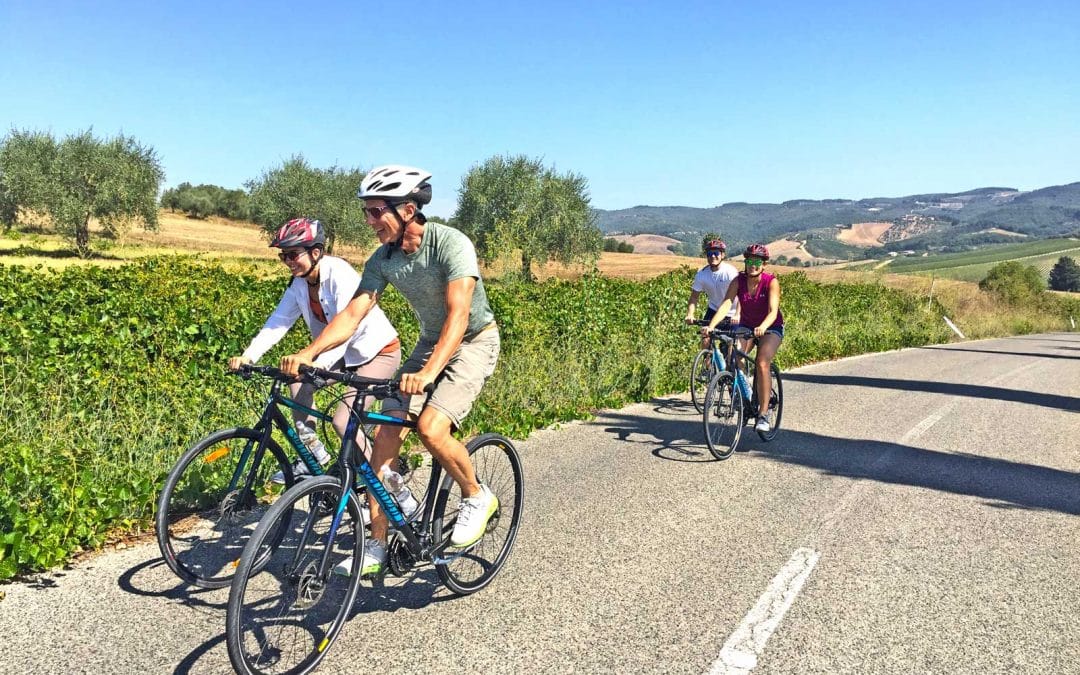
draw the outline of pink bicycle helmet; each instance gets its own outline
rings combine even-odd
[[[298,218],[289,221],[281,227],[269,245],[271,247],[283,248],[300,247],[308,248],[325,245],[326,236],[324,227],[318,220],[306,218]]]
[[[747,247],[744,252],[744,257],[749,257],[751,256],[760,258],[763,260],[769,260],[770,256],[768,249],[764,244],[756,243]]]

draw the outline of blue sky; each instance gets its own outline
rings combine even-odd
[[[66,2],[4,0],[0,2],[0,125],[47,130],[59,136],[91,127],[101,136],[124,132],[155,148],[166,171],[166,186],[186,181],[236,188],[299,152],[314,165],[369,168],[384,163],[408,163],[433,172],[435,215],[452,215],[462,176],[473,166],[496,154],[524,154],[588,178],[593,206],[610,210],[642,204],[708,207],[731,201],[776,202],[799,198],[856,198],[1003,186],[1026,190],[1080,180],[1080,7],[1076,0],[1012,2],[602,2],[201,2]]]

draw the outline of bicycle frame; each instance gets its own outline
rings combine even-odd
[[[321,475],[325,472],[300,439],[294,427],[278,406],[283,406],[306,413],[322,421],[331,421],[333,416],[300,404],[282,393],[282,380],[274,379],[271,385],[271,390],[266,399],[266,404],[259,420],[253,428],[262,435],[252,464],[257,467],[261,461],[274,427],[278,427],[313,475]],[[235,490],[247,464],[251,449],[251,442],[245,448],[237,464],[227,490]],[[244,485],[245,492],[252,490],[256,476],[254,471],[249,473]]]
[[[754,357],[750,354],[745,352],[735,345],[735,336],[724,335],[722,336],[717,336],[712,340],[713,362],[716,367],[720,370],[728,369],[726,363],[730,362],[732,370],[746,370],[739,364],[739,359],[743,359],[749,361],[754,361]],[[727,344],[728,360],[726,361],[723,353],[720,348],[716,344],[717,339]]]
[[[361,385],[358,390],[343,440],[338,462],[342,473],[342,492],[335,509],[318,569],[319,576],[324,578],[329,572],[329,560],[338,529],[351,496],[356,493],[357,481],[361,481],[388,517],[390,526],[401,535],[407,549],[417,559],[444,565],[465,554],[468,550],[446,558],[438,557],[439,553],[448,546],[448,542],[442,544],[431,541],[430,527],[434,511],[436,490],[442,479],[442,467],[434,460],[419,524],[415,525],[406,518],[377,475],[365,454],[359,451],[356,439],[363,424],[374,423],[416,429],[416,421],[365,410],[365,400],[374,394],[375,386],[364,392]],[[310,535],[318,510],[312,507],[301,536],[304,541]],[[341,375],[328,371],[312,369],[317,376],[337,379]],[[298,566],[303,548],[298,546],[292,564],[294,569]]]

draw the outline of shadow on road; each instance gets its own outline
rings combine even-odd
[[[701,416],[690,401],[676,397],[653,399],[655,412],[679,417],[665,422],[673,435],[660,437],[650,423],[649,428],[637,425],[606,426],[604,430],[615,435],[620,441],[653,446],[652,454],[660,459],[683,462],[706,462],[715,461],[704,444]],[[597,423],[604,424],[614,419],[638,419],[630,416],[621,417],[616,413],[605,413]]]
[[[387,576],[382,580],[363,583],[349,617],[350,621],[360,616],[406,609],[419,609],[436,602],[441,602],[456,598],[439,581],[433,568],[427,567],[412,572],[402,577]],[[177,601],[189,607],[212,611],[220,616],[222,628],[224,627],[228,588],[211,590],[188,586],[180,581],[166,588],[152,588],[161,585],[153,576],[159,574],[171,574],[160,557],[134,566],[121,575],[117,583],[124,591],[135,595],[164,598]],[[202,662],[218,645],[223,647],[227,636],[223,632],[198,646],[179,662],[173,672],[177,675],[187,675],[194,672],[206,672],[207,664]],[[362,622],[353,626],[351,630],[367,630]],[[215,602],[205,599],[208,594],[221,599]],[[373,615],[373,621],[383,621],[378,617]],[[347,624],[345,630],[350,630]]]
[[[226,607],[228,589],[204,589],[188,585],[176,577],[166,566],[163,558],[156,558],[138,564],[124,572],[118,579],[118,585],[123,591],[135,595],[150,597],[160,597],[175,601],[190,607],[203,608],[224,611]],[[161,579],[168,579],[168,583],[163,583]]]
[[[1015,340],[1021,340],[1043,342],[1061,342],[1071,344],[1080,344],[1080,336],[1076,339],[1067,339],[1043,337],[1017,336],[1012,336],[1006,339]]]
[[[689,399],[676,397],[670,397],[666,398],[659,398],[652,401],[654,405],[654,411],[661,414],[673,415],[692,416],[700,418],[701,414]]]
[[[770,459],[813,468],[827,474],[912,486],[981,498],[990,506],[1047,510],[1080,516],[1080,474],[1031,464],[969,454],[948,453],[892,443],[862,439],[844,439],[803,432],[784,432],[773,444],[753,444]]]
[[[1080,516],[1080,474],[1008,460],[965,454],[954,454],[868,439],[845,439],[804,432],[782,430],[773,442],[765,443],[750,429],[746,429],[739,446],[740,452],[753,452],[753,457],[807,467],[831,475],[906,485],[981,498],[994,507],[1050,510]],[[697,452],[705,459],[712,460],[703,442],[701,427],[683,418],[660,419],[610,412],[597,421],[609,432],[652,449],[652,454],[670,460],[673,452]],[[737,455],[725,461],[740,461]]]
[[[224,633],[205,642],[192,651],[183,659],[178,663],[174,671],[175,675],[188,675],[194,672],[206,672],[205,667],[196,668],[199,663],[211,650],[220,645],[223,647],[227,636]]]
[[[999,400],[1022,403],[1076,412],[1080,412],[1080,398],[1002,387],[916,380],[906,380],[844,375],[829,375],[795,372],[783,373],[784,382],[800,382],[836,386],[857,386],[881,389],[894,389],[906,391],[918,391],[948,395]]]
[[[1040,358],[1066,359],[1080,359],[1080,356],[1075,356],[1063,354],[1041,353],[1024,352],[1004,350],[995,350],[937,346],[935,347],[920,347],[920,349],[932,349],[935,351],[949,351],[966,352],[986,354],[994,354],[1031,357]],[[1055,347],[1055,349],[1078,349],[1073,347]]]
[[[388,576],[363,585],[358,595],[350,616],[350,620],[359,615],[370,614],[377,612],[391,612],[401,609],[421,609],[433,603],[442,602],[456,597],[448,592],[441,584],[434,569],[429,566],[412,572],[403,577]]]

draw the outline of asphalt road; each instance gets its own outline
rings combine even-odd
[[[700,419],[684,396],[656,400],[541,432],[519,443],[526,470],[527,506],[515,552],[495,584],[470,598],[450,598],[429,568],[363,592],[354,616],[318,672],[669,673],[794,672],[1079,673],[1080,656],[1080,334],[1053,334],[912,349],[811,366],[786,373],[784,431],[770,444],[748,433],[738,453],[723,462],[713,461],[703,443]],[[150,542],[107,554],[38,581],[0,586],[0,671],[7,673],[230,673],[223,637],[227,591],[194,591],[176,583]]]

